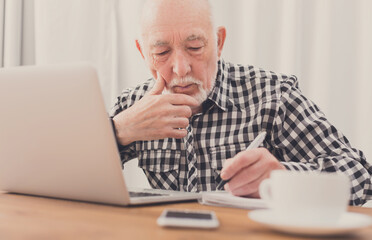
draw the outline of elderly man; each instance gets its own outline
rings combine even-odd
[[[269,177],[271,171],[277,169],[301,171],[313,171],[344,172],[350,176],[352,187],[351,204],[359,205],[370,199],[372,194],[371,181],[372,168],[366,161],[362,152],[351,147],[348,141],[335,127],[330,124],[316,105],[301,94],[296,77],[277,74],[250,66],[238,65],[226,62],[220,58],[226,35],[225,27],[214,28],[210,6],[208,0],[150,0],[145,3],[142,19],[142,30],[141,41],[136,41],[137,47],[152,73],[153,78],[134,88],[123,91],[112,111],[112,118],[123,164],[133,158],[138,157],[140,166],[144,171],[152,187],[185,191],[204,191],[215,190],[217,185],[223,179],[231,179],[224,189],[235,195],[259,197],[258,188],[262,180]],[[260,132],[268,133],[261,148],[244,151]]]

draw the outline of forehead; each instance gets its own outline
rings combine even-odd
[[[207,42],[208,38],[208,33],[202,29],[198,28],[190,29],[173,29],[171,30],[167,28],[162,28],[164,29],[160,29],[149,31],[147,35],[147,41],[148,43],[151,47],[156,46],[168,45],[172,43],[183,42],[196,41],[200,41]]]
[[[147,10],[143,13],[142,26],[142,37],[145,43],[153,44],[157,42],[163,42],[184,41],[193,36],[197,36],[197,38],[208,38],[212,32],[212,24],[209,9],[205,1],[197,0],[192,1],[190,0],[166,0],[160,1],[149,1],[154,4],[151,8],[144,8]]]

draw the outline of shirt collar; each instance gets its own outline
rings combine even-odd
[[[224,111],[226,111],[227,110],[229,106],[233,105],[233,103],[230,98],[229,96],[230,90],[230,80],[228,77],[228,68],[225,63],[223,59],[218,60],[218,69],[217,73],[214,87],[209,95],[207,100],[203,103],[203,109],[207,110],[209,109],[214,105],[218,106],[218,107]]]

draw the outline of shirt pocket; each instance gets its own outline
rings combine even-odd
[[[138,166],[143,169],[144,172],[147,177],[150,184],[153,188],[172,190],[178,190],[179,186],[178,182],[179,174],[179,164],[181,155],[181,151],[177,150],[161,149],[154,149],[149,150],[144,150],[139,152],[138,157]]]
[[[240,152],[245,150],[249,143],[243,143],[235,143],[233,144],[210,147],[209,152],[210,161],[211,167],[214,170],[215,176],[216,181],[219,182],[220,180],[219,175],[221,171],[226,160],[233,157]]]

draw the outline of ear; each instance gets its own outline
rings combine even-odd
[[[220,58],[223,48],[226,36],[226,31],[225,27],[221,26],[219,28],[218,26],[217,33],[217,47],[218,53],[217,51],[218,57],[219,58]]]
[[[145,58],[143,52],[143,51],[140,44],[138,39],[136,39],[135,42],[136,42],[136,46],[141,55],[144,60]]]

